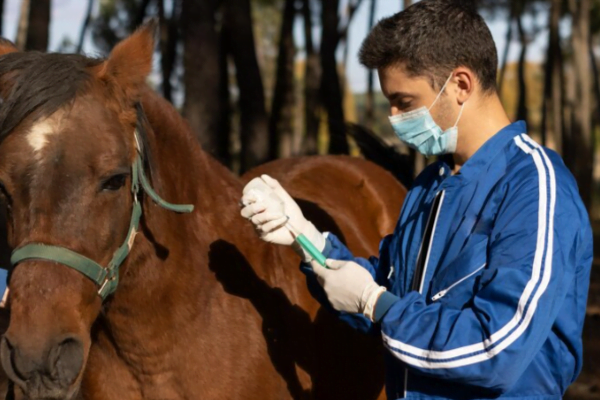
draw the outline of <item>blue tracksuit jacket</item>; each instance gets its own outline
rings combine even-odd
[[[339,317],[358,329],[380,334],[386,349],[386,390],[389,399],[500,399],[558,400],[580,372],[582,365],[582,336],[593,251],[590,223],[575,181],[557,154],[540,146],[527,136],[525,124],[518,121],[494,135],[465,163],[458,174],[452,176],[448,165],[441,161],[431,164],[419,177],[406,197],[395,232],[381,241],[379,258],[358,259],[333,235],[329,234],[324,252],[328,258],[355,261],[370,271],[378,283],[388,288],[376,305],[376,324],[361,315],[338,313]],[[302,264],[311,292],[324,306],[331,308],[309,265]],[[421,248],[428,219],[431,233],[428,248]],[[437,196],[439,207],[430,218],[432,203]],[[421,271],[415,271],[420,251],[422,255]],[[422,276],[421,282],[413,282],[413,276]]]

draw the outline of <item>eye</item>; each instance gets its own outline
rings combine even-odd
[[[398,102],[397,106],[398,108],[399,109],[404,111],[408,109],[412,106],[412,101],[408,100],[410,101],[402,101]]]
[[[102,191],[116,191],[123,187],[125,185],[128,174],[117,174],[107,179],[102,183],[101,188]]]
[[[0,182],[0,204],[4,205],[6,213],[8,213],[6,215],[10,217],[12,213],[12,199],[6,188],[3,183]]]
[[[5,200],[7,204],[11,203],[11,197],[7,190],[5,186],[1,181],[0,184],[0,196]]]

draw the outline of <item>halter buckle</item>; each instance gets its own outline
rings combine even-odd
[[[106,277],[99,289],[98,290],[98,294],[102,297],[104,297],[103,294],[105,288],[108,283],[112,278],[110,278]]]

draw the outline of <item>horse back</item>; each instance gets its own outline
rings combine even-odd
[[[244,183],[263,174],[267,174],[278,180],[302,208],[305,217],[315,224],[318,229],[336,234],[356,256],[366,257],[378,254],[378,246],[381,239],[393,231],[407,191],[389,172],[366,160],[344,156],[323,156],[282,159],[259,166],[242,176]],[[304,311],[311,320],[309,333],[304,327],[303,340],[298,342],[301,353],[310,354],[309,367],[312,387],[311,394],[313,399],[341,398],[348,399],[383,399],[383,349],[380,338],[367,336],[355,331],[319,306],[308,292],[303,275],[293,266],[298,264],[298,257],[288,248],[279,248],[283,267],[295,270],[292,277],[283,282],[272,282],[273,285],[281,286],[291,302]],[[301,326],[307,326],[305,321],[300,324],[295,311],[285,314],[291,332],[302,331]],[[312,337],[312,341],[306,341],[307,334]]]
[[[283,159],[274,161],[260,166],[243,175],[242,180],[246,183],[255,177],[267,174],[278,180],[281,184],[299,204],[307,218],[320,230],[334,233],[347,245],[354,255],[363,257],[377,254],[379,241],[386,235],[392,233],[407,191],[390,173],[373,163],[363,159],[344,156],[318,156]]]

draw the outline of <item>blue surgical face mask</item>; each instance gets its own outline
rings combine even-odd
[[[430,107],[422,107],[416,110],[389,117],[391,125],[399,139],[415,150],[428,157],[430,156],[454,153],[456,150],[458,131],[457,125],[462,115],[465,103],[462,106],[457,120],[454,126],[444,131],[437,125],[430,114],[430,110],[436,103],[452,78],[452,73]]]

